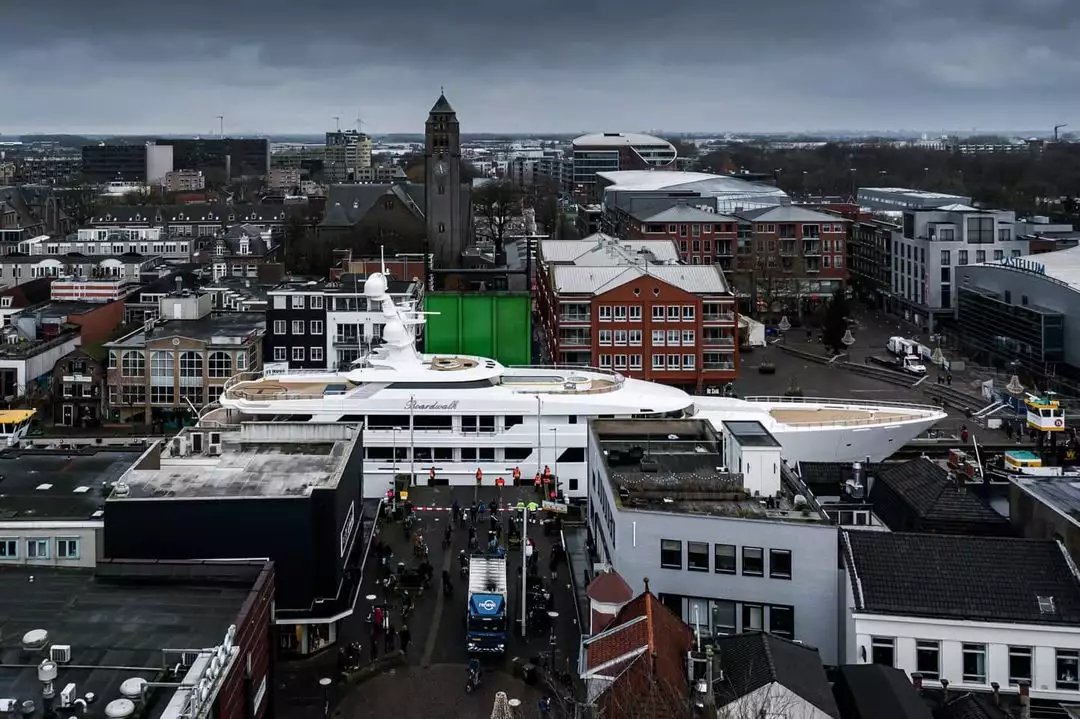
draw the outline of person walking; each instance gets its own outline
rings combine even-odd
[[[553,551],[551,554],[549,561],[549,570],[552,586],[557,581],[558,575],[558,555]]]
[[[403,654],[407,654],[407,650],[411,639],[411,633],[407,625],[403,624],[398,634],[400,647]]]
[[[384,649],[385,653],[390,653],[394,651],[395,647],[395,630],[392,624],[385,630],[384,641]]]
[[[381,606],[376,606],[373,613],[373,632],[383,629],[384,611]]]

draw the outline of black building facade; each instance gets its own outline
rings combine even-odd
[[[83,146],[82,151],[82,176],[86,182],[101,183],[116,181],[143,182],[147,181],[147,149],[145,145],[103,144]]]
[[[328,367],[327,346],[327,307],[322,284],[292,283],[275,288],[268,293],[267,310],[267,330],[264,340],[264,358],[266,363],[287,363],[291,369],[324,369]]]
[[[171,440],[153,445],[121,479],[105,504],[104,556],[111,559],[215,559],[256,557],[272,559],[277,574],[276,605],[280,647],[287,653],[310,654],[336,642],[336,622],[350,614],[358,592],[366,523],[362,496],[363,444],[360,426],[325,425],[313,430],[307,423],[283,423],[216,432],[198,428],[188,428]],[[184,457],[195,460],[185,467]],[[170,458],[163,470],[162,457]]]
[[[214,181],[220,182],[244,176],[268,176],[270,164],[269,139],[214,138],[195,138],[191,139],[155,139],[157,145],[169,146],[173,148],[173,169],[200,170]]]

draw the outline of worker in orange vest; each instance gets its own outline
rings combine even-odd
[[[521,478],[521,472],[519,468],[515,467],[512,474],[513,480],[515,485],[519,483]]]
[[[434,484],[436,477],[436,471],[434,467],[429,468],[429,474],[430,484]]]
[[[476,471],[475,476],[477,484],[481,484],[483,475],[482,470],[478,468]]]

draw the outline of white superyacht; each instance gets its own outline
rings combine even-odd
[[[380,303],[387,321],[383,331],[384,345],[356,361],[349,371],[268,369],[261,375],[246,373],[230,378],[220,398],[220,408],[203,415],[203,425],[274,419],[319,422],[365,422],[364,495],[370,498],[382,496],[393,484],[394,475],[408,474],[425,483],[431,473],[453,485],[473,485],[478,468],[486,485],[503,476],[508,484],[516,467],[527,480],[545,466],[551,467],[567,497],[579,499],[587,496],[585,456],[588,418],[706,418],[720,431],[723,420],[759,420],[781,444],[787,461],[837,462],[880,461],[946,416],[936,407],[877,401],[774,397],[733,398],[693,396],[673,387],[630,378],[609,370],[572,367],[507,367],[489,358],[472,356],[422,355],[416,350],[416,327],[424,322],[424,314],[406,305],[397,306],[387,294],[387,278],[376,272],[365,281],[364,294]]]

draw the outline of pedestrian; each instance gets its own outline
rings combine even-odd
[[[551,581],[553,585],[557,581],[558,575],[558,562],[557,555],[553,552],[549,561],[549,570]]]
[[[951,387],[952,379],[951,371],[950,371],[946,373],[946,384]]]
[[[460,516],[460,507],[459,503],[457,499],[455,499],[452,506],[452,517],[455,525],[459,522]]]
[[[398,632],[400,647],[403,654],[407,653],[408,646],[411,640],[411,633],[407,625],[403,624],[399,632]]]
[[[452,543],[452,525],[448,524],[444,531],[443,549],[445,549],[450,547]]]
[[[373,616],[374,620],[373,629],[378,630],[383,627],[384,613],[384,609],[380,606],[376,606],[374,610]]]
[[[394,628],[391,624],[387,629],[384,636],[384,650],[387,654],[393,652],[395,648],[395,635],[396,633]]]

